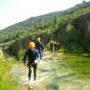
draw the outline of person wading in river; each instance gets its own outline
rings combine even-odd
[[[40,55],[37,49],[35,49],[35,43],[34,42],[31,42],[30,41],[29,46],[26,51],[24,57],[23,61],[25,65],[26,61],[26,58],[28,58],[28,66],[29,70],[28,75],[29,82],[31,80],[31,76],[32,70],[31,68],[33,68],[34,76],[34,80],[36,80],[36,74],[37,68],[37,64],[40,59]]]
[[[40,59],[42,59],[43,53],[45,50],[45,46],[43,42],[41,42],[41,38],[37,38],[37,39],[36,43],[35,41],[36,49],[38,49],[40,55]]]

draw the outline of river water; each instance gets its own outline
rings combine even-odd
[[[13,76],[16,81],[18,84],[18,90],[90,90],[89,88],[86,88],[87,86],[85,82],[81,80],[78,79],[77,75],[70,70],[67,70],[67,68],[64,63],[64,66],[63,64],[59,64],[64,60],[51,60],[49,56],[47,56],[47,57],[43,59],[42,63],[39,63],[38,66],[37,75],[37,79],[36,83],[35,81],[33,81],[33,77],[32,79],[31,83],[29,84],[28,85],[28,80],[27,76],[28,72],[28,68],[27,67],[23,67],[22,64],[17,63],[13,65],[12,70]],[[33,75],[32,73],[32,77],[34,76]],[[52,53],[51,57],[53,55]],[[65,68],[62,68],[63,67]]]

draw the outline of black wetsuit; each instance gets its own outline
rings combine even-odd
[[[45,47],[43,43],[42,42],[38,42],[38,41],[34,44],[36,44],[36,49],[38,49],[40,55],[40,59],[42,59],[43,53],[43,51]]]
[[[23,59],[25,64],[27,56],[28,58],[28,66],[29,70],[28,75],[28,79],[31,80],[31,76],[32,70],[31,68],[33,67],[34,76],[34,80],[36,80],[36,75],[37,67],[37,63],[33,62],[37,59],[40,60],[40,55],[37,49],[34,49],[32,50],[28,48],[25,53],[24,57],[25,58]]]

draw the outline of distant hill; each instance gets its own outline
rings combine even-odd
[[[86,15],[88,14],[90,17],[90,1],[86,2],[85,1],[83,2],[82,3],[75,6],[64,11],[60,11],[51,13],[48,14],[35,17],[32,17],[24,21],[17,23],[6,28],[0,31],[0,43],[4,43],[11,42],[15,40],[15,41],[23,39],[28,38],[27,40],[29,40],[29,38],[35,38],[35,37],[40,35],[44,35],[44,38],[50,38],[47,40],[52,39],[54,38],[54,39],[59,41],[59,40],[63,42],[65,42],[65,38],[67,38],[63,36],[62,35],[61,33],[63,33],[65,30],[70,31],[70,29],[73,29],[73,31],[76,29],[80,29],[78,25],[76,26],[75,27],[75,23],[74,21],[81,16]],[[54,33],[61,32],[59,31],[63,31],[60,33],[60,36],[58,36]],[[72,36],[71,37],[67,36],[68,37],[71,38]]]

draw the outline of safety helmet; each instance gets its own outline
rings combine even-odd
[[[40,38],[36,38],[38,39],[36,40],[40,42],[41,39]]]
[[[35,43],[34,42],[30,42],[29,45],[30,50],[31,49],[35,48]]]

